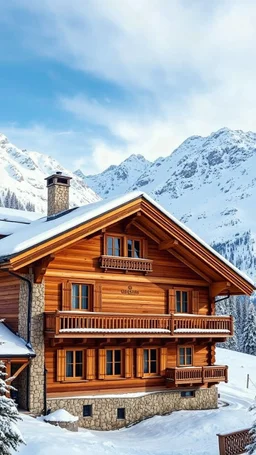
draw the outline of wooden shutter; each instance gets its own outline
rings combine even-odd
[[[86,379],[90,380],[95,379],[95,349],[87,349],[86,352]]]
[[[63,350],[57,350],[57,381],[61,381],[65,380],[65,361],[66,351],[62,349]]]
[[[133,349],[131,348],[126,348],[125,351],[125,377],[128,378],[132,377],[133,375]]]
[[[136,351],[136,376],[139,377],[143,377],[143,369],[144,371],[143,364],[143,349],[141,348],[137,348]]]
[[[198,314],[199,310],[199,291],[197,291],[193,290],[192,293],[192,313],[194,314]]]
[[[176,293],[175,289],[169,289],[168,294],[168,313],[175,313],[176,311]]]
[[[99,360],[98,371],[98,379],[105,379],[106,365],[106,353],[105,349],[99,349],[98,354],[99,352],[98,362]]]
[[[162,347],[161,349],[160,347],[160,375],[164,376],[167,364],[167,349],[166,347]]]
[[[62,311],[70,311],[71,309],[71,283],[69,282],[63,282],[62,285],[62,303],[61,307]]]
[[[102,307],[102,288],[101,284],[97,283],[96,283],[94,287],[94,291],[92,311],[99,312],[101,311]]]

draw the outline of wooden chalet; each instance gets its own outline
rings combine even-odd
[[[80,424],[92,428],[114,428],[145,417],[148,405],[162,413],[175,409],[213,407],[217,405],[216,384],[228,378],[227,365],[215,365],[215,346],[233,335],[233,321],[230,315],[220,316],[215,314],[215,299],[232,295],[251,294],[255,288],[252,281],[212,249],[147,195],[135,192],[110,200],[102,201],[69,210],[68,197],[70,178],[57,173],[47,178],[48,194],[48,216],[34,221],[0,241],[0,316],[11,329],[16,331],[32,345],[36,356],[22,373],[22,383],[27,382],[27,396],[20,397],[20,404],[38,413],[47,408],[55,409],[61,406],[80,417]],[[124,394],[147,392],[147,407],[141,404],[139,416],[132,410],[134,406]],[[110,393],[113,404],[108,417],[94,417],[94,410]],[[152,404],[153,399],[159,402]]]

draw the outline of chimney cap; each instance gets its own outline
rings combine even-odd
[[[70,181],[72,178],[72,177],[64,175],[63,175],[61,171],[56,171],[55,173],[45,178],[45,179],[47,182],[47,187],[54,185],[59,185],[70,186]]]

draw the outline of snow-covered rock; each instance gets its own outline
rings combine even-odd
[[[57,171],[61,171],[66,174],[72,177],[72,184],[70,192],[70,206],[78,206],[98,200],[99,198],[92,189],[89,188],[83,180],[65,168],[53,158],[49,156],[35,152],[20,149],[13,145],[8,141],[7,137],[0,133],[0,205],[5,205],[4,200],[8,190],[15,194],[20,203],[25,205],[29,202],[35,206],[35,210],[39,212],[46,212],[46,207],[47,191],[44,179],[51,174]]]
[[[125,193],[141,175],[152,163],[144,158],[141,154],[136,155],[132,155],[119,165],[112,165],[103,172],[96,175],[89,175],[85,176],[81,170],[78,170],[74,173],[83,179],[96,193],[101,195],[102,198],[107,198]]]

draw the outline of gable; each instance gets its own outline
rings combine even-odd
[[[222,290],[226,292],[225,286],[229,287],[230,293],[245,293],[250,294],[254,289],[253,282],[196,236],[167,212],[146,195],[136,193],[109,201],[103,201],[79,208],[50,221],[42,220],[37,221],[28,226],[26,233],[22,230],[18,235],[14,234],[7,239],[3,239],[0,243],[0,253],[2,257],[2,268],[11,267],[15,270],[62,250],[84,238],[88,238],[115,224],[122,223],[125,231],[129,228],[139,230],[157,244],[159,251],[167,251],[193,271],[208,283],[225,282],[226,284]],[[9,252],[8,258],[3,258],[3,253]],[[29,240],[29,233],[34,234]]]

